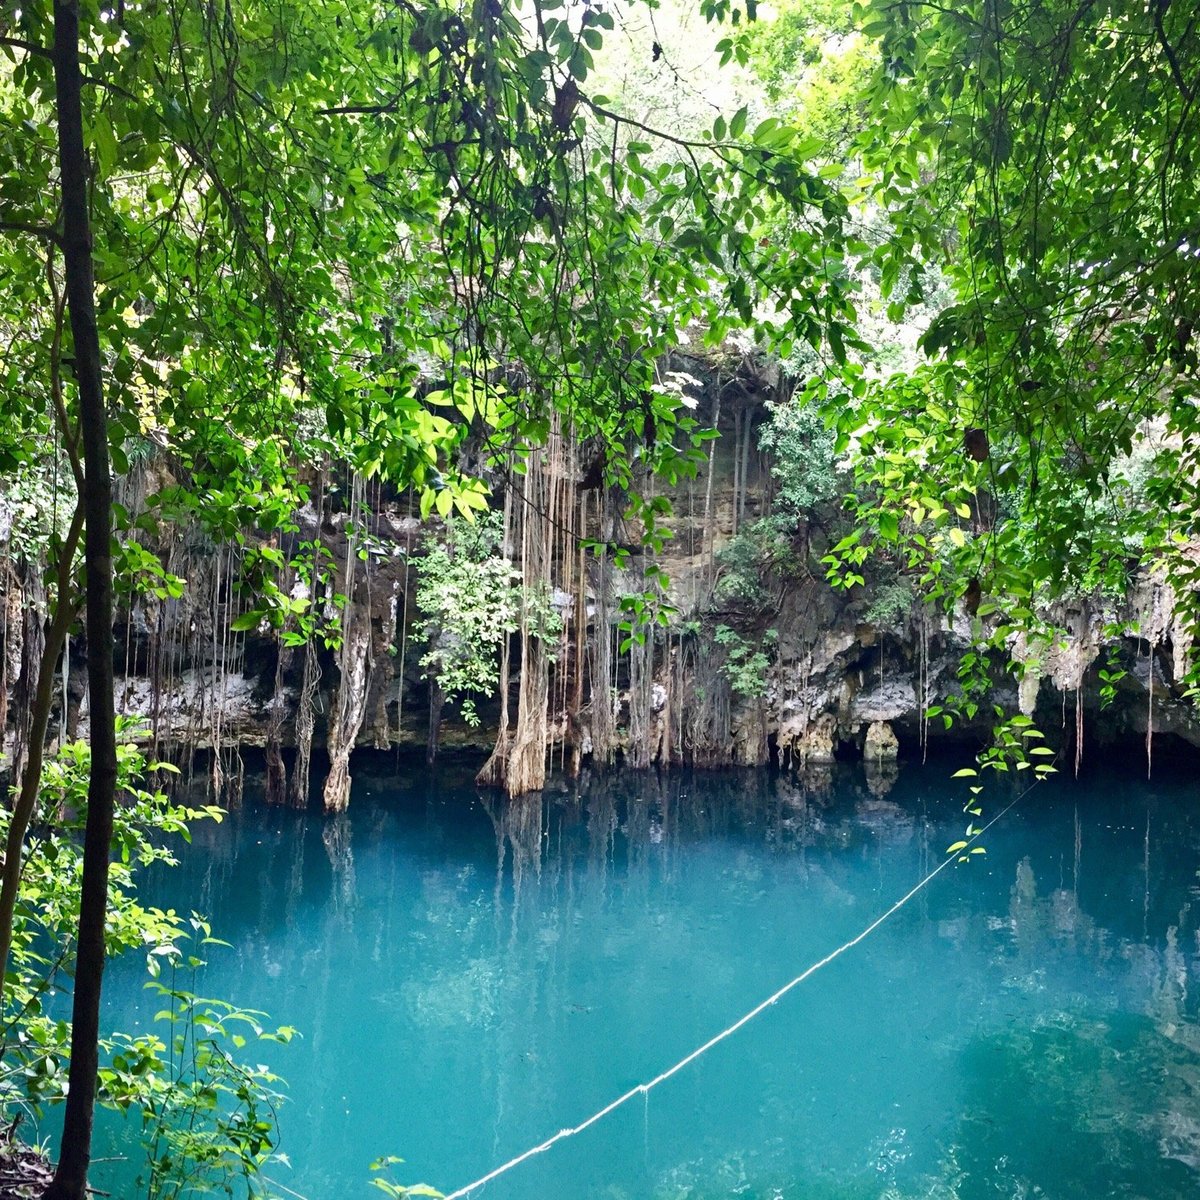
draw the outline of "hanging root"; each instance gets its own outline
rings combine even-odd
[[[265,799],[268,804],[282,805],[287,799],[287,776],[281,748],[285,707],[282,686],[285,659],[287,652],[281,643],[278,647],[273,693],[269,708],[269,717],[265,743],[266,778],[265,785]]]
[[[292,776],[290,796],[293,807],[306,808],[309,800],[312,746],[315,728],[316,699],[321,678],[321,673],[316,646],[311,638],[305,643],[302,677],[295,718],[296,759]],[[315,486],[318,547],[325,507],[324,484],[324,469]],[[313,609],[317,610],[324,601],[319,578],[315,572],[311,584]]]
[[[338,654],[339,682],[330,714],[328,741],[330,768],[323,790],[325,812],[342,812],[348,807],[350,793],[349,759],[365,716],[373,660],[369,595],[356,613],[355,564],[357,557],[357,530],[363,519],[362,481],[356,476],[352,482],[350,513],[352,532],[347,542],[345,592],[347,600],[343,615],[342,639]]]
[[[476,776],[476,783],[482,787],[503,787],[507,774],[507,767],[511,746],[509,703],[511,664],[511,637],[505,637],[502,648],[499,680],[500,714],[496,744],[491,755]],[[511,548],[513,517],[512,491],[510,486],[505,493],[503,524],[502,553],[508,558]]]

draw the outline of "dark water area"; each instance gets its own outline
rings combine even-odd
[[[370,1197],[370,1161],[398,1154],[396,1179],[452,1191],[656,1075],[868,925],[934,868],[963,830],[965,789],[943,765],[905,767],[891,790],[849,768],[804,780],[767,773],[626,773],[557,784],[541,796],[507,805],[474,789],[470,770],[378,762],[358,770],[350,813],[333,819],[248,803],[220,824],[200,823],[178,869],[153,874],[143,892],[146,902],[205,913],[230,948],[213,948],[197,987],[298,1027],[301,1038],[254,1052],[288,1080],[279,1162],[267,1174],[308,1200]],[[986,854],[944,871],[877,930],[676,1076],[476,1193],[491,1200],[698,1200],[703,1197],[802,1198],[1192,1198],[1200,1192],[1200,781],[1182,772],[1145,782],[1100,770],[1085,780],[1040,784],[985,835]],[[141,964],[128,959],[110,970],[107,1027],[147,1028],[161,1003],[144,992]],[[97,1155],[136,1155],[136,1130],[106,1117]],[[131,1195],[128,1166],[100,1163],[92,1182],[115,1195]],[[1016,794],[994,789],[985,801],[992,816]]]

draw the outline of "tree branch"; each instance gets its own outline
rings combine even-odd
[[[752,147],[737,142],[719,141],[701,141],[689,139],[668,133],[616,112],[598,104],[585,94],[580,92],[580,100],[597,115],[619,124],[624,124],[640,131],[656,139],[690,150],[712,151],[717,150],[733,150],[744,151]]]
[[[15,221],[0,218],[0,232],[9,233],[23,233],[45,239],[56,245],[61,245],[61,239],[59,233],[52,227],[29,222]]]
[[[51,59],[51,53],[48,48],[20,39],[0,35],[0,45],[14,49],[21,50],[29,54],[49,60]]]
[[[120,85],[93,75],[84,74],[80,77],[85,85],[93,86],[120,96],[136,104],[143,104],[144,101]]]
[[[388,100],[372,104],[354,104],[314,109],[314,115],[325,116],[332,116],[358,114],[369,114],[378,115],[397,111],[401,99],[417,84],[418,80],[414,78],[394,93]]]
[[[48,287],[51,293],[54,323],[50,349],[50,365],[51,395],[64,446],[69,460],[75,481],[78,497],[82,497],[86,486],[83,467],[79,454],[79,428],[72,425],[64,403],[61,370],[61,349],[66,298],[59,288],[54,269],[54,254],[52,249],[47,255],[46,270]],[[66,593],[66,580],[60,580],[59,602]],[[82,501],[77,501],[77,516],[82,518]]]
[[[1177,56],[1165,33],[1164,18],[1172,0],[1156,0],[1154,11],[1154,24],[1157,39],[1170,67],[1171,73],[1184,100],[1190,104],[1192,97],[1191,90],[1183,76]]]

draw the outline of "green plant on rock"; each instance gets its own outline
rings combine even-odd
[[[768,672],[772,662],[772,651],[778,639],[777,629],[767,629],[756,643],[749,641],[729,626],[721,624],[714,630],[713,638],[717,645],[724,648],[725,655],[721,670],[734,694],[747,699],[761,699],[766,693],[768,682]]]
[[[911,580],[903,576],[873,588],[871,602],[863,614],[863,619],[871,624],[888,629],[897,628],[910,617],[917,602],[917,593]]]
[[[643,646],[649,637],[652,643],[659,627],[668,628],[677,611],[668,598],[669,578],[665,570],[653,562],[644,562],[640,569],[642,591],[623,594],[619,599],[620,618],[616,626],[622,636],[618,646],[621,654],[629,652],[634,645]],[[614,561],[620,566],[623,560],[619,554]]]
[[[770,406],[769,415],[759,431],[759,448],[772,456],[771,471],[776,483],[775,508],[794,522],[808,518],[816,509],[837,502],[849,488],[850,480],[836,448],[837,433],[830,428],[822,411],[805,390],[799,390],[788,399]]]
[[[251,631],[268,625],[277,631],[281,645],[288,648],[299,648],[318,639],[325,648],[336,650],[341,646],[343,634],[343,614],[348,601],[346,594],[334,590],[336,570],[333,554],[319,538],[300,542],[295,553],[289,558],[274,545],[245,546],[238,589],[252,598],[253,606],[230,622],[232,632]],[[281,587],[280,578],[290,579],[290,587]]]
[[[1121,681],[1127,677],[1128,673],[1121,665],[1121,649],[1117,639],[1121,637],[1124,631],[1120,624],[1112,622],[1105,625],[1103,634],[1108,643],[1104,663],[1098,670],[1100,700],[1102,709],[1108,708],[1115,701]]]
[[[477,697],[493,695],[499,683],[499,656],[506,639],[518,629],[522,600],[517,571],[501,553],[502,525],[497,514],[474,523],[452,518],[447,521],[442,539],[431,541],[423,557],[415,561],[417,575],[416,604],[421,617],[416,631],[430,646],[419,662],[427,678],[437,683],[447,699],[459,701],[463,719],[474,726],[479,720],[475,707]],[[555,612],[544,597],[529,595],[524,603],[538,606],[539,617],[536,627],[547,637]]]
[[[778,586],[781,580],[800,571],[801,563],[793,547],[791,533],[792,521],[780,515],[772,515],[753,522],[742,529],[715,556],[719,571],[712,589],[712,602],[719,606],[738,605],[753,609],[766,608],[773,602],[772,590]]]

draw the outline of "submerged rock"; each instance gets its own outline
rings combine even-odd
[[[899,742],[890,725],[882,721],[876,721],[868,726],[864,740],[863,757],[866,762],[877,764],[886,761],[895,761],[899,756]]]

